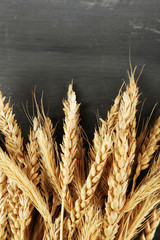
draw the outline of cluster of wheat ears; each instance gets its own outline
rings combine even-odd
[[[158,208],[160,201],[160,155],[158,155],[158,146],[160,138],[160,116],[149,129],[147,119],[139,134],[136,118],[137,107],[139,95],[137,84],[135,80],[135,71],[131,65],[128,73],[129,81],[119,92],[105,120],[99,119],[99,123],[95,131],[93,142],[89,146],[87,152],[84,148],[84,133],[80,124],[79,104],[77,103],[72,84],[69,85],[67,99],[63,101],[65,117],[63,127],[64,133],[62,143],[58,145],[54,136],[56,128],[49,117],[45,115],[43,105],[39,107],[35,98],[37,114],[31,118],[32,124],[28,138],[28,142],[24,144],[20,128],[15,120],[13,112],[9,102],[5,103],[5,99],[0,91],[0,130],[3,134],[0,150],[0,239],[29,240],[73,239],[84,240],[104,239],[111,240],[127,240],[132,239],[139,235],[141,240],[149,240],[153,238],[160,219],[160,212]]]

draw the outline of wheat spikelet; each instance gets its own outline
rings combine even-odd
[[[134,80],[134,75],[135,69],[133,73],[131,68],[131,75],[129,75],[130,84],[127,88],[123,95],[120,106],[118,117],[118,121],[115,127],[116,133],[112,136],[114,136],[114,143],[113,156],[112,169],[110,172],[108,179],[108,187],[109,185],[108,194],[108,200],[105,207],[104,226],[104,233],[106,238],[111,240],[114,239],[116,233],[118,229],[117,218],[118,220],[119,213],[123,206],[125,202],[127,185],[128,185],[128,178],[129,178],[134,158],[136,146],[135,140],[136,134],[136,129],[135,131],[136,123],[135,117],[136,111],[136,107],[138,100],[138,89]]]
[[[25,162],[23,152],[24,149],[23,144],[23,139],[21,135],[21,131],[16,121],[15,119],[14,121],[14,113],[13,115],[12,110],[9,106],[9,103],[4,104],[5,98],[4,96],[3,98],[1,91],[0,93],[0,129],[5,137],[5,145],[10,156],[11,154],[12,158],[14,158],[17,163],[21,163],[25,164]]]
[[[140,240],[152,240],[154,237],[155,233],[160,221],[160,215],[159,213],[155,208],[152,212],[150,219],[147,221],[146,226],[142,233],[140,237]]]
[[[148,137],[146,137],[144,142],[141,148],[141,150],[138,155],[137,159],[138,163],[136,168],[136,172],[133,179],[132,190],[133,193],[136,183],[136,181],[141,171],[149,167],[149,163],[153,155],[157,149],[158,147],[157,143],[160,141],[160,116],[156,121],[153,127],[150,131],[150,133]]]
[[[3,172],[1,170],[0,172],[0,239],[5,240],[7,237],[7,226],[8,226],[7,222],[8,216],[7,217],[8,213],[7,198],[8,193],[7,190],[7,178]]]

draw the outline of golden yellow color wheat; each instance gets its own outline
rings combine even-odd
[[[69,85],[67,97],[63,102],[64,117],[63,128],[64,133],[61,142],[57,142],[56,135],[57,130],[52,121],[45,113],[43,106],[43,98],[39,107],[34,93],[35,102],[37,113],[33,118],[29,116],[32,125],[28,137],[28,142],[24,143],[20,126],[16,122],[10,102],[5,102],[5,98],[0,91],[0,130],[4,137],[0,149],[0,239],[5,240],[99,240],[132,240],[139,236],[141,240],[153,240],[160,220],[160,156],[159,152],[160,130],[160,116],[150,128],[148,119],[145,126],[138,130],[137,110],[139,91],[135,77],[136,68],[132,69],[130,62],[130,72],[128,72],[129,84],[123,84],[114,102],[105,119],[100,119],[97,127],[94,132],[94,138],[90,144],[80,123],[80,105],[77,101],[76,94],[73,89],[73,83]]]

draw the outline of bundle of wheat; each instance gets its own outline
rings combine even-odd
[[[32,118],[32,127],[29,134],[28,143],[24,144],[20,128],[15,120],[12,109],[0,91],[0,130],[4,136],[3,145],[0,151],[0,239],[32,240],[41,239],[45,240],[58,239],[85,239],[128,240],[140,236],[141,240],[153,239],[155,232],[160,220],[160,212],[158,206],[160,202],[160,156],[158,152],[160,137],[160,116],[151,128],[148,127],[148,120],[139,134],[136,118],[138,100],[139,96],[135,72],[130,64],[130,72],[128,72],[129,82],[124,91],[120,90],[105,120],[101,119],[94,135],[93,144],[90,144],[88,150],[84,150],[84,136],[80,122],[80,106],[77,102],[75,93],[73,89],[73,84],[69,85],[67,99],[63,101],[65,118],[63,139],[60,145],[56,142],[55,136],[56,126],[54,127],[50,118],[45,115],[42,102],[40,109],[35,98],[37,115]]]

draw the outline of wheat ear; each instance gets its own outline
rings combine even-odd
[[[106,132],[111,130],[109,129],[114,129],[117,123],[119,110],[119,106],[121,98],[121,88],[117,96],[114,101],[114,103],[110,110],[110,111],[107,112],[107,117],[104,123],[105,128],[100,127],[99,130],[99,131],[101,135],[104,131]],[[103,172],[102,177],[100,183],[100,190],[104,192],[105,199],[107,197],[108,193],[108,178],[111,166],[112,161],[113,159],[112,154],[111,152],[111,156],[108,159],[107,164],[104,169]],[[96,144],[98,144],[98,142],[95,142],[96,139],[93,140],[94,144],[94,148],[96,148]],[[103,122],[102,118],[101,121]]]
[[[84,214],[84,210],[87,209],[87,208],[91,202],[92,198],[93,197],[96,190],[98,184],[101,178],[104,167],[111,150],[112,144],[111,138],[110,134],[105,134],[105,136],[103,136],[103,141],[101,145],[100,145],[98,150],[97,148],[95,160],[91,167],[88,175],[84,185],[83,186],[81,190],[81,194],[79,198],[76,200],[75,204],[75,208],[72,210],[71,215],[73,231],[70,233],[72,234],[75,228],[75,226],[78,226],[79,222]]]
[[[137,162],[136,172],[133,178],[132,190],[131,192],[132,194],[134,190],[136,185],[136,181],[138,177],[139,176],[141,171],[148,168],[149,164],[150,161],[153,156],[153,155],[158,148],[158,143],[160,140],[160,116],[156,121],[153,127],[150,131],[150,132],[149,136],[145,138],[144,142],[142,145],[141,150],[138,155],[137,159],[138,163]]]
[[[31,182],[23,171],[11,160],[5,152],[0,148],[0,168],[2,168],[7,177],[15,183],[24,193],[28,198],[30,198],[34,205],[43,217],[46,222],[48,222],[52,230],[52,218],[49,211],[47,206],[43,198],[38,190],[35,185]]]
[[[39,127],[36,134],[37,135],[38,143],[40,147],[40,151],[41,155],[42,163],[44,167],[44,173],[46,173],[49,179],[49,181],[53,187],[53,188],[56,193],[59,200],[61,200],[61,194],[62,192],[60,183],[59,178],[59,170],[57,165],[56,164],[55,154],[53,145],[52,140],[51,138],[50,142],[44,128],[43,127]],[[68,194],[67,195],[67,201],[65,201],[65,207],[69,213],[71,210],[72,201]]]
[[[24,149],[23,144],[23,139],[21,135],[21,130],[16,121],[14,118],[15,115],[12,113],[12,109],[9,107],[9,103],[4,104],[5,98],[6,97],[3,97],[1,91],[0,93],[0,129],[5,137],[5,145],[10,156],[12,156],[12,158],[14,158],[17,163],[21,163],[25,164],[25,161],[23,153]]]
[[[7,189],[7,178],[5,174],[4,175],[3,171],[0,171],[0,239],[5,240],[7,237],[7,226],[8,214],[7,197],[8,194]]]
[[[142,233],[140,237],[140,240],[152,240],[154,237],[155,233],[160,221],[160,216],[159,212],[155,209],[154,209],[151,214],[151,216],[149,220],[147,221],[146,226]]]
[[[113,240],[118,229],[118,225],[117,220],[118,222],[119,213],[123,206],[125,202],[126,198],[126,192],[128,184],[128,180],[131,172],[131,167],[133,163],[135,154],[136,144],[135,138],[136,136],[136,119],[135,121],[136,108],[138,100],[138,89],[135,82],[134,78],[135,68],[133,72],[131,68],[131,75],[129,74],[130,83],[126,90],[123,94],[122,99],[120,105],[118,117],[118,121],[115,127],[116,133],[115,131],[113,142],[114,140],[113,156],[112,169],[108,177],[108,200],[105,207],[104,224],[104,231],[105,237],[109,240]]]
[[[68,90],[68,99],[63,102],[64,108],[63,108],[65,115],[64,129],[63,142],[61,146],[62,152],[61,156],[62,160],[60,167],[61,171],[61,175],[62,193],[62,198],[61,219],[61,230],[60,239],[62,240],[63,236],[63,224],[64,204],[64,200],[66,196],[67,186],[72,181],[73,177],[73,173],[74,171],[77,158],[78,135],[77,131],[79,126],[78,127],[79,121],[79,105],[78,103],[77,105],[75,91],[74,93],[72,84],[70,84]]]

